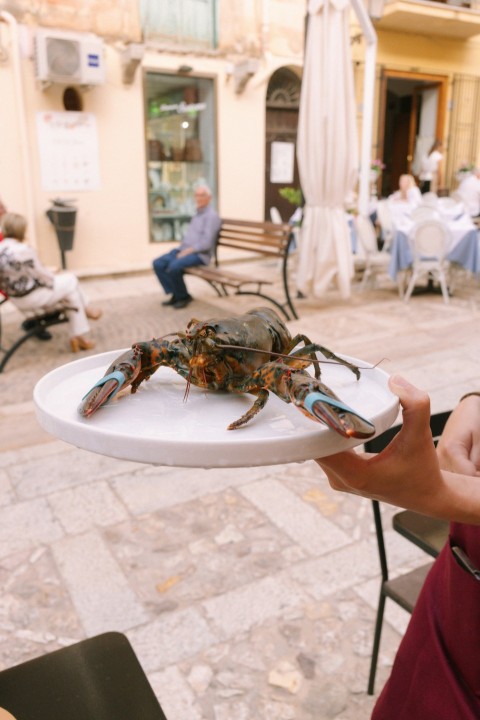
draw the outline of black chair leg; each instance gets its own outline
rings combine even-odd
[[[377,666],[382,628],[384,611],[385,607],[386,597],[383,592],[383,587],[380,592],[374,636],[368,686],[368,695],[374,695],[374,686]]]

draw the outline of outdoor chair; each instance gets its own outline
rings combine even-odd
[[[365,267],[360,287],[361,291],[365,289],[370,282],[373,287],[375,287],[377,276],[388,274],[388,270],[390,262],[390,256],[386,249],[379,250],[378,245],[376,232],[370,218],[358,215],[355,219],[355,228],[358,240],[364,256]],[[402,295],[402,288],[399,284],[399,290],[400,298]]]
[[[368,694],[373,695],[386,599],[389,598],[411,614],[427,575],[433,564],[432,560],[415,569],[390,579],[387,559],[381,514],[381,507],[379,501],[373,500],[372,505],[381,573],[381,580],[368,685]],[[437,557],[448,538],[449,526],[448,521],[432,518],[410,510],[403,510],[394,514],[392,521],[393,529],[432,557]],[[401,424],[396,424],[379,436],[365,443],[365,452],[380,453],[401,429]],[[430,424],[434,443],[436,444],[450,415],[450,410],[431,415]]]
[[[437,194],[433,192],[427,192],[422,195],[422,198],[421,205],[436,208],[438,205],[438,199],[439,199]]]
[[[441,213],[447,211],[454,209],[458,206],[459,202],[458,200],[451,196],[446,197],[442,197],[438,199],[438,207]]]
[[[413,259],[412,274],[403,300],[407,303],[418,280],[425,276],[439,282],[445,303],[449,304],[449,296],[446,277],[448,266],[446,258],[450,242],[450,233],[446,224],[439,220],[432,219],[417,223],[412,230],[409,240]]]
[[[36,310],[28,310],[20,309],[19,312],[23,315],[24,319],[20,326],[21,330],[20,334],[14,342],[8,347],[2,346],[2,335],[1,312],[0,315],[0,353],[2,356],[0,360],[0,374],[4,371],[7,364],[15,352],[28,340],[32,337],[42,341],[50,340],[52,336],[48,329],[52,326],[69,322],[68,321],[66,310],[76,310],[76,308],[70,308],[62,302],[48,308],[39,308]],[[0,307],[9,300],[15,306],[15,299],[2,295],[0,298]]]
[[[148,680],[126,636],[118,632],[107,632],[7,669],[0,672],[0,706],[19,720],[167,720]]]
[[[392,243],[394,235],[394,230],[391,212],[389,206],[388,200],[384,199],[377,202],[377,217],[381,230],[381,237],[383,241],[383,245],[382,250],[388,250]]]
[[[437,209],[432,207],[426,206],[419,206],[413,209],[411,213],[411,219],[415,222],[421,222],[426,220],[435,219],[440,219],[440,215]]]
[[[283,222],[281,215],[277,207],[273,206],[271,207],[270,208],[270,216],[271,222],[275,223],[276,224],[282,224]]]

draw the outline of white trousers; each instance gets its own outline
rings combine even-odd
[[[61,302],[77,310],[66,311],[69,322],[69,333],[72,338],[86,333],[91,329],[85,311],[87,300],[80,288],[78,279],[72,272],[62,272],[54,276],[54,288],[39,287],[24,297],[9,298],[22,313],[29,310],[49,309]]]

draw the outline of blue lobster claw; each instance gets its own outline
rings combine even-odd
[[[110,402],[115,396],[126,382],[126,378],[123,372],[116,370],[99,379],[85,395],[78,409],[83,416],[87,417],[95,412],[97,408]]]
[[[303,408],[315,419],[320,420],[339,433],[348,438],[367,438],[372,437],[375,433],[375,426],[369,421],[343,402],[337,399],[318,391],[308,392],[304,399]]]

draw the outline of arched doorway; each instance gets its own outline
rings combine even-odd
[[[288,221],[295,209],[287,200],[280,196],[279,189],[283,187],[300,188],[296,155],[296,146],[301,79],[295,71],[288,67],[281,67],[273,73],[268,84],[266,99],[266,138],[265,161],[265,219],[270,221],[270,207],[277,207],[283,221]]]

